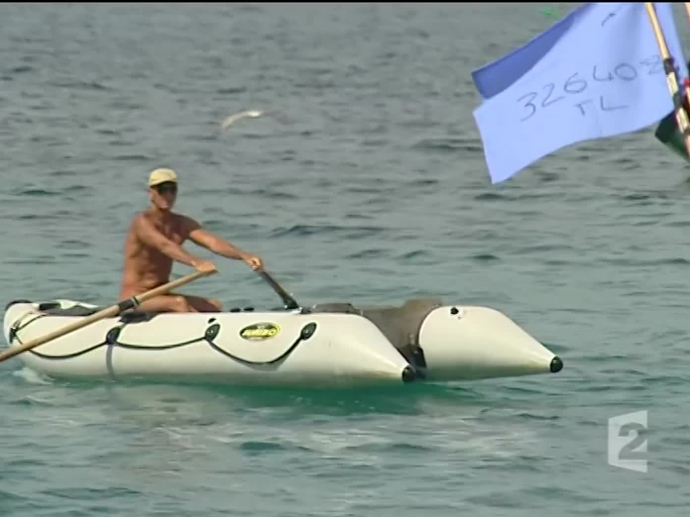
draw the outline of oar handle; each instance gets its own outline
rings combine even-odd
[[[0,363],[19,354],[67,334],[85,327],[93,323],[106,318],[115,316],[129,309],[134,308],[146,301],[152,298],[168,292],[172,290],[195,280],[201,277],[216,273],[216,271],[198,271],[155,288],[140,295],[132,297],[93,314],[64,327],[49,333],[43,336],[27,342],[19,346],[12,347],[0,354]]]
[[[299,305],[292,296],[285,291],[273,278],[269,273],[264,270],[259,270],[258,273],[274,290],[281,298],[287,309],[295,309],[299,308]]]

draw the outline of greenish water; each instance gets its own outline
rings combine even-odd
[[[452,303],[475,303],[501,309],[564,358],[565,370],[553,376],[383,390],[323,391],[54,382],[22,369],[17,359],[0,364],[0,515],[119,515],[442,516],[468,512],[476,516],[684,515],[688,494],[688,303],[690,200],[686,166],[654,140],[650,131],[614,140],[584,144],[545,159],[506,184],[491,187],[471,112],[477,102],[469,71],[530,38],[554,19],[539,14],[548,4],[176,5],[14,5],[0,6],[0,120],[2,183],[0,190],[0,292],[5,303],[17,298],[70,298],[104,304],[116,301],[124,233],[131,216],[146,205],[145,178],[150,169],[164,165],[178,169],[182,181],[178,208],[239,245],[263,256],[269,270],[303,304],[331,301],[389,304],[420,296],[439,296]],[[220,275],[191,284],[186,291],[217,297],[226,305],[276,306],[277,295],[244,265],[217,259]],[[648,460],[646,473],[608,464],[608,418],[637,411],[648,411],[647,451],[628,455]],[[227,116],[249,109],[265,112],[220,128]]]

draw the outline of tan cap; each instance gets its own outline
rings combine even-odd
[[[160,168],[153,170],[150,174],[148,182],[149,187],[150,187],[166,182],[172,182],[177,183],[177,176],[174,170],[167,168]]]

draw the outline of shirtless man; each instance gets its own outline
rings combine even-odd
[[[212,271],[216,269],[214,263],[191,255],[182,248],[182,244],[188,239],[214,253],[231,259],[242,260],[255,270],[263,268],[262,260],[258,257],[247,253],[219,237],[205,230],[193,219],[173,212],[172,208],[176,199],[178,182],[176,173],[172,169],[161,168],[151,172],[148,183],[151,206],[133,218],[125,241],[123,271],[120,295],[121,300],[138,295],[168,282],[174,260],[193,267],[199,271]],[[142,303],[138,310],[154,312],[217,312],[222,310],[221,302],[195,296],[172,293],[155,297]]]

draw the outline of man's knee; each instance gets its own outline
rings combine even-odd
[[[194,311],[184,296],[178,295],[174,295],[172,298],[172,305],[171,309],[176,312],[191,312]]]
[[[180,306],[179,312],[218,312],[222,311],[222,305],[220,301],[216,299],[209,299],[201,297],[188,295],[176,295],[181,298]],[[184,309],[180,308],[184,305]]]

